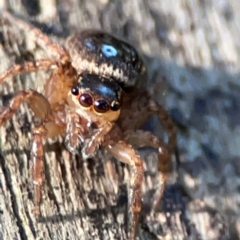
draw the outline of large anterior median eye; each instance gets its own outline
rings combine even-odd
[[[109,109],[109,105],[107,101],[103,99],[101,99],[94,102],[94,108],[96,112],[100,113],[104,113],[108,111]]]
[[[80,96],[79,100],[80,104],[84,107],[90,107],[93,103],[93,99],[91,95],[87,93],[82,93]]]

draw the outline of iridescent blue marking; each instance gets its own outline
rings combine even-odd
[[[112,45],[104,44],[103,44],[101,48],[102,51],[106,57],[113,57],[117,56],[118,52],[116,48],[115,49]]]
[[[100,85],[96,86],[96,89],[98,89],[100,93],[104,96],[106,96],[110,93],[108,92],[111,92],[111,89],[109,87],[105,86],[103,85],[105,84],[98,84]]]

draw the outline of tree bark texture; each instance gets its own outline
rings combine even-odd
[[[142,188],[144,205],[137,238],[142,240],[171,239],[240,239],[240,233],[240,156],[240,85],[239,81],[240,65],[239,57],[240,53],[240,0],[174,0],[133,0],[129,1],[113,0],[0,0],[0,9],[7,9],[15,15],[36,26],[56,41],[63,43],[65,38],[81,28],[100,28],[112,33],[130,42],[143,54],[149,68],[149,82],[148,87],[155,99],[167,108],[178,126],[178,153],[173,159],[173,170],[160,205],[154,216],[150,216],[148,211],[157,177],[156,152],[148,148],[140,150],[144,163],[145,174]],[[42,217],[36,220],[32,212],[33,207],[32,184],[29,172],[30,146],[30,135],[33,124],[32,112],[23,104],[13,119],[0,128],[0,239],[81,239],[88,240],[126,239],[127,217],[127,186],[130,174],[128,167],[100,153],[96,158],[83,162],[80,157],[70,155],[65,149],[61,139],[45,142],[45,177],[43,186]],[[50,56],[50,53],[38,47],[27,33],[18,29],[17,24],[9,24],[0,17],[0,74],[14,63]],[[50,70],[7,78],[0,86],[1,101],[4,105],[17,90],[28,88],[34,88],[41,92],[45,81],[49,75]],[[163,132],[157,120],[153,117],[145,127],[161,137]]]

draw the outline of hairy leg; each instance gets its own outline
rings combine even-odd
[[[69,63],[70,59],[69,55],[62,46],[54,42],[46,35],[39,29],[24,21],[15,17],[6,11],[2,10],[0,13],[0,18],[5,19],[11,23],[11,24],[16,26],[24,31],[28,34],[33,37],[34,41],[53,55],[56,59],[41,59],[34,61],[26,62],[22,64],[16,64],[11,67],[5,72],[0,77],[0,83],[7,77],[13,75],[19,74],[25,72],[31,72],[58,66],[59,64],[64,65]]]
[[[23,73],[24,72],[32,72],[53,67],[55,67],[57,66],[57,62],[55,60],[47,59],[41,59],[35,61],[25,62],[21,64],[15,64],[5,71],[0,77],[0,83],[4,81],[4,79],[10,76]]]
[[[124,133],[124,141],[125,141],[129,144],[130,144],[135,147],[133,148],[148,147],[152,147],[157,149],[158,151],[159,164],[158,165],[158,171],[160,172],[158,182],[156,186],[155,185],[156,190],[155,195],[153,199],[152,206],[152,211],[154,211],[162,197],[167,179],[168,179],[168,174],[170,169],[171,159],[167,158],[170,157],[168,153],[167,145],[157,137],[152,134],[151,132],[141,130],[133,131],[129,130]],[[167,163],[167,166],[163,165]]]
[[[27,101],[32,109],[40,118],[44,120],[49,116],[50,106],[45,98],[39,93],[32,90],[27,90],[25,91],[21,91],[16,94],[9,102],[8,106],[2,108],[0,112],[0,125],[4,124],[8,119],[10,119],[20,106],[23,101]],[[43,146],[42,139],[47,135],[46,129],[42,126],[41,126],[34,129],[32,135],[32,146],[31,150],[32,168],[32,177],[34,185],[34,198],[35,210],[36,214],[39,214],[41,195],[42,178],[43,166]]]
[[[42,126],[40,126],[33,129],[32,134],[32,138],[31,157],[31,161],[32,165],[31,166],[31,170],[32,178],[34,186],[34,207],[35,205],[34,212],[37,215],[41,214],[40,213],[41,193],[41,190],[43,179],[44,161],[43,163],[44,154],[43,143],[43,139],[46,137],[47,133],[46,129]]]
[[[160,172],[159,177],[159,181],[156,187],[158,189],[155,193],[152,210],[153,211],[156,209],[162,197],[169,173],[171,169],[172,161],[172,155],[174,151],[176,144],[176,128],[168,114],[166,110],[161,106],[156,103],[152,100],[149,103],[149,104],[147,109],[151,112],[157,114],[158,117],[161,123],[168,134],[168,141],[166,145],[166,147],[163,147],[159,146],[158,151],[159,158],[158,165],[158,171]]]
[[[7,77],[25,72],[30,72],[37,71],[43,69],[55,68],[51,76],[46,83],[45,88],[45,96],[49,102],[53,110],[57,110],[62,107],[64,101],[66,97],[67,93],[73,84],[74,81],[76,81],[75,77],[76,73],[70,62],[70,57],[68,53],[62,46],[57,43],[53,41],[39,29],[24,21],[15,17],[6,11],[0,9],[0,18],[6,20],[13,25],[15,25],[29,35],[39,45],[54,57],[53,59],[41,59],[33,61],[26,62],[21,64],[15,64],[8,69],[0,75],[0,83]]]
[[[30,107],[36,115],[42,119],[47,119],[50,113],[51,109],[49,104],[45,97],[41,94],[33,90],[27,90],[20,91],[9,101],[8,105],[3,107],[0,111],[0,125],[1,125],[9,119],[11,118],[14,113],[15,113],[22,103],[24,101],[28,102],[28,103]]]
[[[141,189],[143,178],[143,166],[142,161],[138,154],[136,152],[131,146],[126,143],[122,141],[116,142],[118,143],[111,142],[106,145],[106,148],[112,155],[114,157],[120,161],[129,164],[131,168],[131,178],[129,188],[129,230],[128,228],[129,234],[129,238],[127,238],[131,240],[135,239],[139,217],[142,205],[142,198]]]
[[[57,136],[63,132],[64,126],[63,124],[57,126],[56,122],[60,122],[56,119],[56,117],[50,113],[51,109],[49,104],[45,97],[37,92],[33,90],[26,90],[24,91],[19,91],[9,102],[7,106],[3,107],[0,111],[0,125],[4,124],[8,119],[10,119],[20,106],[23,101],[26,101],[35,114],[43,120],[43,125],[34,128],[32,132],[31,160],[31,170],[34,187],[34,197],[35,213],[38,215],[40,212],[41,190],[42,183],[43,177],[43,167],[44,169],[43,160],[44,156],[43,141],[46,137],[52,137]]]
[[[13,25],[15,25],[19,28],[23,30],[31,36],[32,36],[36,43],[40,45],[43,48],[48,50],[54,57],[58,57],[58,60],[62,61],[60,62],[62,63],[69,62],[70,58],[68,54],[59,44],[55,43],[46,35],[39,29],[28,23],[18,18],[16,18],[12,15],[6,11],[2,10],[1,12],[0,10],[0,18],[6,19],[8,21]]]
[[[135,132],[131,137],[133,141],[133,135],[139,146],[150,144],[147,146],[152,146],[158,148],[159,159],[158,164],[159,178],[158,189],[154,197],[152,210],[156,209],[160,200],[162,196],[171,166],[171,157],[175,147],[176,143],[176,129],[167,112],[162,106],[154,102],[148,94],[149,93],[143,93],[145,94],[140,94],[132,100],[132,104],[126,109],[124,109],[123,115],[128,117],[123,117],[120,121],[120,126],[126,134],[129,131]],[[153,135],[145,136],[147,135],[141,137],[141,135],[137,136],[136,131],[138,129],[154,114],[157,115],[160,122],[168,135],[168,140],[165,144],[159,140],[157,141],[155,136],[153,139]],[[137,141],[136,139],[140,139]]]
[[[167,147],[165,143],[160,139],[148,131],[140,130],[132,131],[134,130],[128,130],[123,133],[123,138],[125,142],[126,142],[135,148],[146,147],[161,148],[159,147],[165,148]]]

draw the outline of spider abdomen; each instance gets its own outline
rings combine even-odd
[[[80,73],[85,71],[102,76],[108,77],[116,81],[124,87],[133,87],[141,81],[139,77],[146,72],[146,69],[143,61],[135,49],[129,44],[122,40],[120,40],[111,35],[100,30],[84,30],[74,34],[67,39],[65,46],[70,55],[72,62],[73,67]]]

